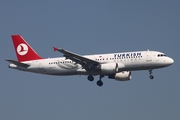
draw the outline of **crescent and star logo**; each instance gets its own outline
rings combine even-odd
[[[28,50],[28,46],[27,45],[22,43],[23,44],[19,44],[17,48],[17,53],[22,56],[26,54],[27,54]]]

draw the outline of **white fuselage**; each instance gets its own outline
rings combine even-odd
[[[117,63],[118,65],[118,72],[124,71],[143,70],[150,70],[165,67],[170,65],[174,62],[172,58],[165,56],[165,54],[160,52],[154,51],[139,51],[135,52],[128,52],[118,53],[104,54],[88,55],[82,56],[87,58],[98,62],[102,64],[111,63]],[[45,74],[52,75],[93,75],[102,74],[96,71],[86,71],[86,69],[84,69],[82,65],[78,64],[71,60],[64,57],[60,57],[58,58],[50,58],[37,60],[22,62],[27,64],[31,65],[30,66],[26,68],[18,66],[14,64],[10,64],[9,68],[12,68],[30,72]]]

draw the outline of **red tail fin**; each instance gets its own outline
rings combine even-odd
[[[12,35],[12,39],[14,46],[14,50],[15,48],[17,58],[19,62],[32,60],[43,59],[43,58],[39,56],[27,42],[19,35]]]

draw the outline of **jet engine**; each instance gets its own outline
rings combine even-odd
[[[101,64],[100,69],[102,74],[114,74],[118,72],[118,64],[116,63],[109,63],[105,64]]]
[[[108,78],[117,80],[118,81],[127,81],[131,79],[132,78],[131,73],[131,71],[124,71],[122,72],[116,73],[108,76]]]

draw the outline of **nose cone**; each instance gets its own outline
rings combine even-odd
[[[171,58],[168,58],[168,61],[167,61],[169,65],[173,64],[174,62],[175,61]]]

